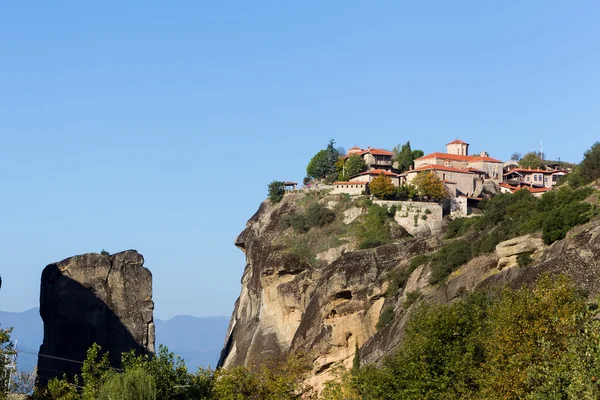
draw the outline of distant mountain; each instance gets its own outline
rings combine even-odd
[[[166,345],[170,351],[181,356],[185,361],[189,370],[193,371],[200,367],[216,366],[226,333],[229,321],[227,317],[220,316],[214,317],[195,317],[182,315],[174,317],[166,321],[155,318],[156,336],[156,348],[160,344]],[[37,354],[43,338],[43,323],[40,317],[38,307],[22,312],[0,312],[0,328],[14,327],[11,339],[16,340],[19,351],[18,364],[20,370],[32,370],[37,362]]]
[[[209,317],[195,317],[182,315],[174,317],[166,321],[155,319],[156,337],[156,345],[157,349],[160,344],[166,345],[170,351],[181,356],[185,361],[190,371],[194,371],[199,367],[216,367],[217,362],[223,345],[229,322],[229,318],[223,316]]]
[[[23,312],[0,312],[0,328],[14,327],[11,335],[11,339],[17,342],[17,347],[19,352],[17,363],[20,370],[31,371],[37,363],[37,354],[43,338],[43,324],[39,312],[39,308],[33,308]]]

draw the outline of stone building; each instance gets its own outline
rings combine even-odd
[[[406,178],[408,183],[412,182],[419,172],[433,171],[444,183],[448,191],[452,197],[456,197],[460,195],[472,195],[479,183],[483,182],[486,174],[482,171],[474,168],[462,169],[452,167],[443,165],[430,164],[428,165],[423,165],[406,173]]]
[[[352,155],[359,155],[365,162],[367,169],[375,169],[388,171],[392,171],[392,161],[393,153],[389,151],[380,149],[372,148],[362,149],[356,146],[348,150],[347,154],[344,158],[346,159]]]
[[[397,174],[393,172],[385,170],[375,169],[371,169],[367,171],[355,176],[350,179],[351,182],[358,182],[362,181],[371,182],[375,178],[379,176],[383,173],[386,176],[390,178],[394,186],[399,186],[405,182],[405,176],[402,174]]]
[[[415,169],[428,165],[440,165],[460,169],[476,169],[485,173],[485,179],[489,179],[497,181],[502,181],[503,177],[503,165],[502,161],[489,157],[488,153],[484,152],[475,156],[470,156],[468,153],[469,144],[460,140],[456,140],[446,144],[447,152],[445,153],[436,152],[424,156],[414,160],[414,165]]]

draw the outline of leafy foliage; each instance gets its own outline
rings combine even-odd
[[[284,182],[280,181],[272,181],[268,186],[268,196],[271,201],[271,202],[276,203],[280,202],[282,199],[285,193],[285,189]]]
[[[157,400],[156,386],[152,376],[142,369],[130,369],[123,373],[119,373],[113,372],[108,375],[104,383],[100,389],[98,399],[105,400],[117,399],[146,400]]]
[[[356,235],[359,242],[358,248],[362,249],[376,247],[389,242],[391,239],[389,224],[390,217],[386,208],[376,205],[372,205],[368,207],[368,212],[361,224],[358,225],[356,229]]]
[[[600,178],[600,142],[596,142],[590,149],[585,152],[583,160],[580,165],[582,175],[586,182],[590,182]]]
[[[345,172],[349,178],[357,175],[366,170],[366,165],[362,157],[356,154],[353,154],[346,160],[345,165]]]
[[[391,307],[386,307],[380,314],[378,322],[376,326],[377,329],[379,330],[385,327],[391,323],[395,317],[395,314],[394,307],[390,306]]]
[[[494,251],[498,243],[518,236],[541,231],[545,243],[549,244],[564,237],[571,228],[584,223],[598,213],[598,207],[582,201],[594,191],[590,188],[573,189],[565,186],[545,193],[541,198],[536,198],[528,190],[520,190],[513,194],[501,194],[491,199],[482,201],[480,206],[484,211],[483,216],[456,219],[449,223],[446,234],[447,239],[466,237],[466,239],[449,241],[432,257],[430,283],[438,283],[458,267],[476,256]]]
[[[381,173],[381,174],[373,179],[369,184],[369,189],[372,195],[380,199],[385,199],[393,197],[396,191],[396,188],[393,184],[390,178]]]
[[[220,369],[215,374],[215,381],[213,393],[215,399],[226,400],[251,399],[262,400],[289,400],[302,398],[301,392],[304,388],[302,382],[311,367],[310,359],[302,353],[294,353],[283,359],[276,358],[253,368],[239,366],[228,369]]]
[[[523,168],[539,169],[543,167],[544,165],[543,161],[542,160],[536,152],[530,152],[526,154],[518,161],[520,167]]]
[[[15,354],[14,348],[14,344],[11,339],[10,335],[12,331],[12,328],[0,329],[0,399],[8,393],[9,385],[9,376],[10,372],[8,369],[9,357]]]
[[[317,179],[325,179],[329,176],[333,176],[334,180],[337,178],[336,163],[341,155],[335,147],[334,148],[335,142],[332,138],[326,148],[327,149],[320,150],[310,161],[307,167],[307,176]]]
[[[298,232],[306,232],[310,229],[316,227],[322,227],[336,220],[336,214],[321,203],[313,203],[308,206],[304,212],[298,212],[285,216],[282,220],[284,227],[291,227]]]
[[[412,150],[411,146],[409,141],[404,144],[395,146],[392,151],[395,159],[398,163],[398,169],[402,172],[408,171],[413,164],[414,160],[423,156],[424,152],[421,150]]]
[[[417,174],[417,175],[412,182],[416,187],[419,195],[422,199],[426,199],[430,201],[442,201],[446,197],[447,197],[444,185],[440,178],[432,171],[424,171]]]

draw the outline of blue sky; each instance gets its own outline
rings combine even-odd
[[[541,139],[548,157],[577,162],[600,135],[600,3],[593,1],[454,1],[410,2],[321,1],[221,2],[131,0],[95,2],[68,1],[46,2],[17,1],[0,3],[0,247],[2,284],[0,310],[21,311],[38,305],[40,272],[45,265],[80,253],[137,249],[153,272],[156,316],[164,319],[178,314],[229,315],[239,292],[245,259],[232,242],[265,197],[267,184],[273,180],[302,180],[308,159],[334,137],[339,145],[388,148],[407,141],[426,152],[443,151],[445,143],[458,137],[470,143],[472,152],[486,150],[495,158],[508,159],[515,150],[523,153],[538,148]]]

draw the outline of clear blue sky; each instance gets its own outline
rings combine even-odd
[[[332,138],[346,148],[356,145],[388,148],[407,141],[426,152],[443,151],[447,142],[458,137],[471,143],[471,151],[487,150],[493,157],[508,159],[513,151],[525,152],[537,149],[541,139],[548,157],[577,162],[600,135],[600,3],[596,1],[437,1],[427,2],[377,1],[215,1],[5,1],[0,4],[0,273],[3,279],[0,310],[19,311],[38,305],[40,272],[46,264],[77,254],[105,249],[112,252],[133,248],[141,252],[153,273],[156,317],[167,318],[179,314],[229,316],[239,291],[245,259],[232,243],[265,196],[270,180],[302,180],[308,160]]]

